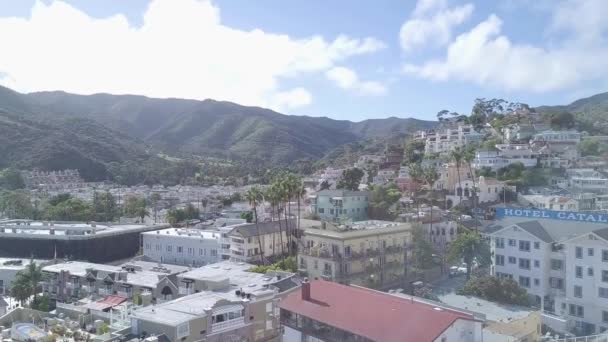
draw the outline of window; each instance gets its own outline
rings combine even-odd
[[[608,282],[608,271],[604,270],[602,270],[602,281],[604,282]]]
[[[527,277],[520,276],[519,279],[519,284],[522,288],[523,287],[529,288],[530,286],[530,279],[531,278]]]
[[[519,249],[520,251],[524,251],[529,252],[530,250],[530,241],[519,240]]]
[[[588,256],[592,257],[593,255],[594,257],[594,249],[592,248],[588,248]]]
[[[318,261],[316,260],[314,260],[314,268],[315,270],[318,269]]]
[[[608,298],[608,288],[599,287],[598,290],[598,296],[601,298]]]
[[[584,309],[582,306],[573,304],[569,304],[569,314],[572,316],[580,317],[584,317]]]
[[[602,261],[604,262],[608,262],[608,250],[602,250]]]
[[[171,245],[167,245],[166,250],[167,248],[167,252],[172,252],[172,246]]]
[[[324,208],[318,208],[317,210],[319,214],[324,214]]]
[[[498,238],[498,236],[495,240],[496,249],[497,248],[504,248],[504,238]]]
[[[581,259],[582,259],[583,256],[582,247],[575,247],[575,254],[576,258]]]
[[[581,298],[582,298],[582,286],[580,286],[576,285],[575,287],[574,285],[574,297]]]
[[[562,270],[563,268],[563,261],[561,260],[555,259],[551,259],[551,269],[554,270]]]
[[[215,249],[210,249],[210,256],[215,257],[217,257],[217,250]]]
[[[509,263],[512,264],[516,264],[516,259],[517,258],[510,256],[508,258]]]
[[[540,261],[538,260],[534,260],[534,267],[539,268],[540,266]]]
[[[594,271],[592,267],[589,267],[588,270],[588,276],[592,276],[594,275]]]
[[[535,286],[539,286],[540,284],[540,280],[538,278],[534,278],[534,284]]]
[[[534,249],[540,249],[540,242],[534,242]]]
[[[602,311],[602,320],[604,323],[608,323],[608,311]]]
[[[583,271],[581,266],[575,266],[575,274],[576,278],[582,278],[583,276]]]
[[[330,214],[334,214],[334,209],[330,209]]]
[[[564,282],[562,278],[550,277],[549,280],[550,287],[556,289],[560,289],[560,290],[564,288]]]
[[[503,266],[504,264],[504,256],[502,255],[498,255],[498,253],[495,257],[495,263],[496,265],[500,265]]]
[[[508,245],[511,246],[516,246],[516,240],[514,239],[509,239],[508,241]]]
[[[519,268],[521,269],[525,269],[529,270],[530,268],[530,260],[528,259],[520,258],[519,261]]]
[[[183,247],[182,246],[178,246],[177,248],[177,252],[179,253],[183,253]]]

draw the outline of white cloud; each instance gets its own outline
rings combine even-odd
[[[342,89],[353,90],[362,95],[384,95],[387,91],[386,87],[382,83],[375,81],[364,81],[360,80],[356,72],[351,69],[341,66],[337,66],[326,71],[326,77]]]
[[[447,6],[447,0],[419,0],[413,13],[409,20],[402,25],[400,31],[400,42],[403,50],[408,51],[427,45],[431,45],[436,47],[445,45],[449,43],[451,39],[453,29],[467,20],[474,10],[474,6],[470,3],[460,6],[451,8]]]
[[[267,33],[261,30],[241,31],[221,24],[220,9],[207,0],[153,0],[145,13],[142,27],[131,27],[123,14],[98,20],[59,0],[51,3],[36,2],[29,18],[0,18],[0,39],[2,46],[0,57],[0,71],[5,75],[0,82],[21,91],[61,90],[84,94],[100,92],[140,94],[157,97],[210,98],[233,101],[248,105],[268,106],[280,110],[305,105],[312,101],[312,95],[304,88],[282,89],[280,83],[281,79],[307,73],[322,73],[352,56],[372,53],[384,48],[385,44],[373,38],[357,39],[342,35],[331,42],[318,35],[297,40],[284,34]]]
[[[600,12],[600,3],[607,4],[602,0],[576,1],[578,6],[572,6],[573,1],[567,1],[555,9],[553,26],[572,34],[569,38],[560,43],[547,47],[541,47],[525,44],[516,44],[501,32],[502,21],[496,15],[492,15],[469,31],[458,36],[448,47],[446,57],[428,61],[420,65],[406,64],[403,68],[404,72],[415,75],[422,78],[439,81],[456,80],[471,81],[481,85],[490,85],[509,90],[543,92],[563,89],[574,86],[584,81],[605,79],[608,75],[608,47],[600,40],[605,28],[598,33],[596,24],[588,25],[579,23],[590,17],[592,22],[596,22],[594,10],[579,11],[588,6]]]

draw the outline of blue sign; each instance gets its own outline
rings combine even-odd
[[[527,217],[533,219],[537,218],[540,219],[551,219],[567,221],[572,221],[596,223],[608,223],[608,214],[593,213],[581,212],[559,211],[535,209],[517,208],[496,208],[496,218],[509,217]]]

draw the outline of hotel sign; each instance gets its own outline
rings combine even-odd
[[[509,217],[527,217],[533,219],[538,218],[547,219],[551,219],[567,221],[589,222],[594,223],[608,223],[608,214],[580,212],[560,211],[519,208],[496,208],[496,218]]]

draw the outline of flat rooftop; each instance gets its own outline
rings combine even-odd
[[[223,261],[218,263],[207,265],[181,274],[177,277],[188,279],[203,281],[219,282],[229,280],[230,286],[230,290],[235,290],[242,289],[247,292],[251,292],[256,290],[265,289],[269,286],[293,275],[293,273],[286,272],[282,272],[263,274],[248,271],[255,266],[253,265],[241,262]]]
[[[62,271],[68,271],[72,275],[80,276],[83,277],[87,275],[87,270],[91,269],[111,273],[113,273],[122,271],[122,267],[116,266],[76,261],[69,261],[64,263],[60,263],[43,267],[43,271],[54,273],[59,273]]]
[[[411,224],[409,223],[374,220],[368,220],[366,221],[359,221],[344,225],[337,225],[329,222],[313,221],[309,221],[307,225],[303,227],[305,234],[325,236],[339,239],[354,238],[372,235],[383,234],[388,234],[406,231],[411,229]],[[317,222],[316,224],[311,222]]]
[[[73,239],[91,238],[98,236],[117,235],[132,232],[142,232],[167,228],[169,225],[152,225],[130,224],[119,224],[76,222],[54,222],[23,220],[5,220],[0,222],[0,236],[7,236],[24,238]]]
[[[219,240],[221,237],[221,232],[217,231],[197,229],[187,228],[169,228],[165,229],[142,233],[142,235],[167,236],[189,239],[200,239]]]

